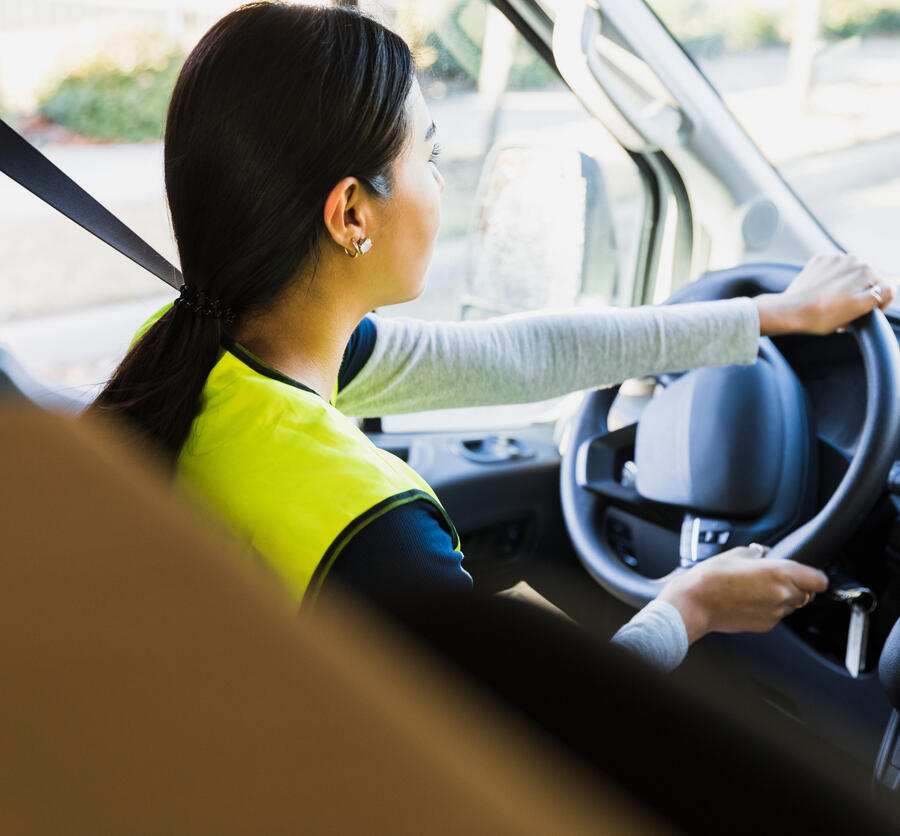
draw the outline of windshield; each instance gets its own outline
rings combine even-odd
[[[887,274],[900,275],[900,254],[895,231],[900,225],[900,8],[895,0],[799,0],[795,2],[716,0],[650,0],[650,5],[715,86],[736,118],[790,185],[842,246],[866,259]]]

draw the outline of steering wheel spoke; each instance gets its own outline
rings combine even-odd
[[[679,509],[642,497],[636,486],[637,471],[634,461],[634,450],[637,427],[635,423],[615,431],[597,434],[580,443],[575,455],[575,477],[578,487],[611,505],[643,519],[674,531],[679,531],[682,524],[683,512]]]
[[[634,453],[637,425],[636,423],[615,431],[599,433],[581,442],[576,453],[576,481],[581,488],[613,500],[630,501],[638,495],[635,488]]]

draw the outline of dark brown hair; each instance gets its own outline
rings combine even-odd
[[[216,300],[239,318],[268,307],[297,275],[302,264],[316,257],[324,225],[322,217],[326,196],[343,177],[355,176],[379,197],[391,195],[391,166],[407,143],[406,99],[412,84],[413,64],[409,49],[399,36],[353,9],[261,2],[240,7],[216,23],[201,39],[186,60],[173,91],[165,131],[165,185],[183,276],[190,290]],[[188,306],[176,305],[165,313],[130,350],[90,410],[123,420],[174,462],[199,411],[202,388],[219,355],[224,328],[219,318],[196,316]]]

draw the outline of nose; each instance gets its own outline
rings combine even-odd
[[[433,173],[442,193],[444,191],[446,183],[444,178],[440,172],[436,167],[433,167]]]

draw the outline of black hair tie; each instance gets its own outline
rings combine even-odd
[[[182,307],[196,316],[202,318],[210,318],[218,320],[224,327],[228,327],[235,322],[235,316],[231,308],[222,305],[219,299],[210,298],[205,292],[198,290],[192,285],[186,283],[181,286],[179,297],[174,302],[175,307]]]

